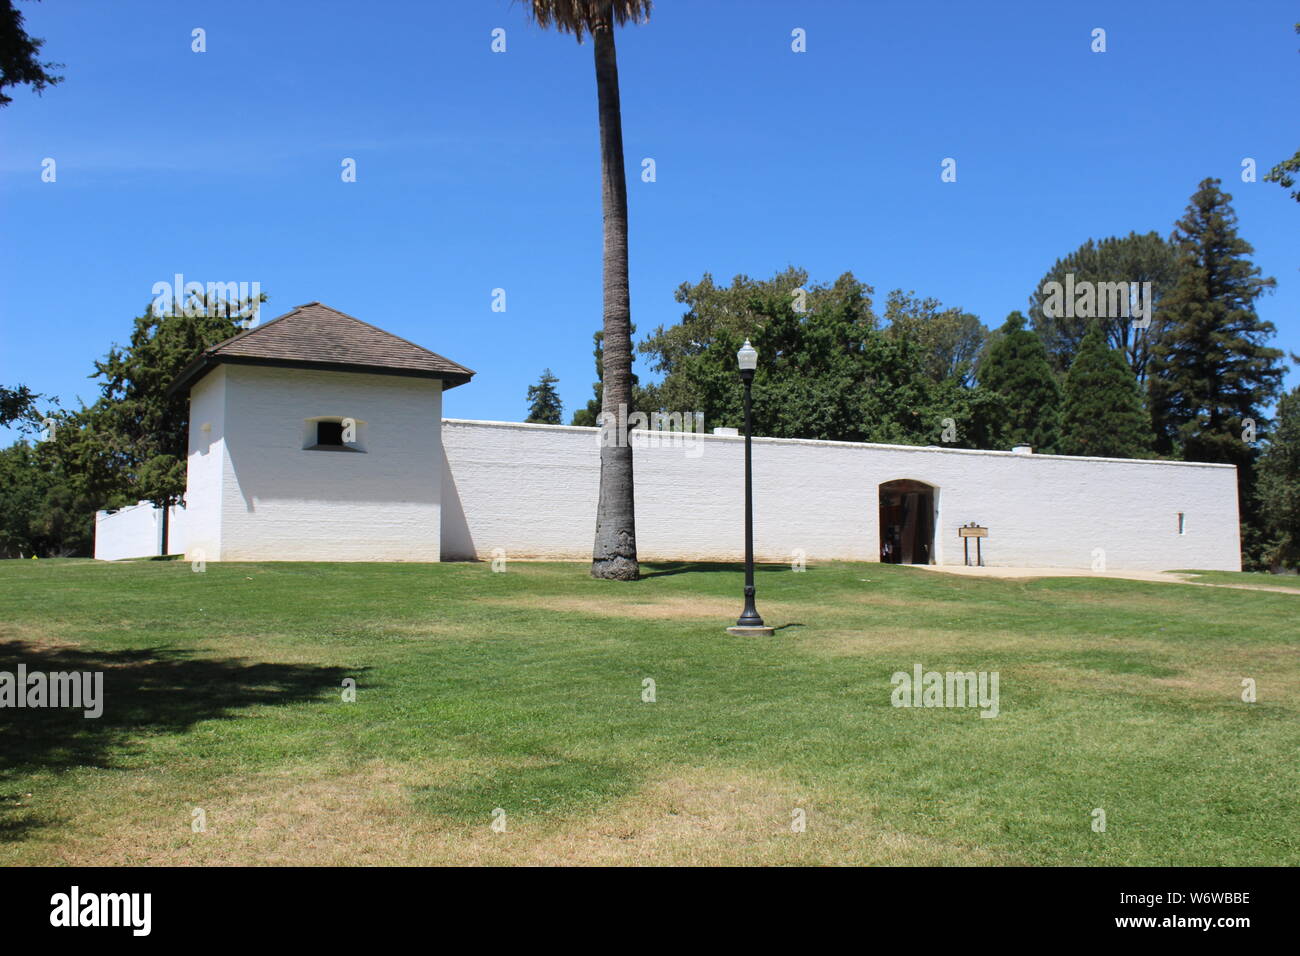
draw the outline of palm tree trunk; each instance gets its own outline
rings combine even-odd
[[[631,330],[628,270],[628,234],[627,201],[615,41],[611,19],[592,30],[598,95],[602,176],[602,201],[604,224],[603,273],[604,312],[603,381],[602,410],[608,423],[614,415],[621,425],[631,410]],[[591,575],[598,578],[632,580],[640,577],[636,551],[632,450],[630,440],[619,442],[602,442],[599,498]]]

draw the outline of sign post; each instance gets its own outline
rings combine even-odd
[[[976,541],[977,551],[976,560],[977,566],[984,567],[981,546],[981,539],[988,537],[989,529],[972,522],[964,526],[959,527],[958,532],[964,544],[964,560],[966,566],[971,566],[969,551],[969,542],[973,537]]]

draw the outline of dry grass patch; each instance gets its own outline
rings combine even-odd
[[[900,831],[880,821],[860,797],[833,801],[790,782],[737,770],[679,769],[601,811],[560,820],[507,815],[505,832],[492,831],[490,806],[479,823],[452,822],[420,811],[410,800],[413,789],[470,772],[470,765],[396,765],[377,761],[352,770],[321,774],[298,767],[215,784],[207,795],[179,795],[164,812],[158,805],[164,791],[137,778],[129,795],[154,809],[137,809],[124,816],[69,821],[72,837],[47,850],[52,863],[83,866],[254,865],[348,866],[362,865],[766,865],[849,864],[897,865],[988,864],[1016,862],[1004,854]],[[191,832],[191,812],[196,805],[206,810],[207,832]],[[792,825],[796,808],[805,811],[806,830],[796,833]]]
[[[1213,587],[1240,590],[1259,591],[1288,594],[1294,596],[1300,596],[1300,588],[1283,586],[1277,586],[1246,584],[1232,584],[1211,582],[1189,581],[1185,583],[1206,587]]]
[[[14,641],[41,648],[66,648],[80,646],[80,642],[70,640],[62,636],[61,630],[47,622],[36,624],[18,622],[0,622],[0,643]]]
[[[1272,669],[1253,662],[1240,662],[1234,665],[1210,668],[1198,667],[1173,677],[1153,679],[1157,685],[1197,692],[1202,695],[1239,702],[1244,689],[1242,682],[1246,677],[1256,681],[1257,702],[1277,704],[1294,708],[1300,701],[1300,678],[1293,671]]]
[[[878,820],[858,799],[830,801],[824,796],[812,798],[806,788],[776,778],[733,770],[687,768],[657,780],[605,810],[552,827],[525,828],[495,835],[485,826],[470,835],[470,842],[448,862],[545,865],[716,865],[938,864],[999,862],[997,855],[977,847],[959,846],[915,834],[899,832]],[[795,833],[793,812],[804,810],[806,830]]]
[[[148,787],[134,786],[138,808],[124,817],[73,821],[69,831],[77,836],[50,850],[58,863],[83,866],[385,865],[426,863],[427,847],[439,837],[435,823],[410,812],[406,795],[411,787],[429,776],[420,767],[373,762],[357,768],[330,773],[301,766],[245,777],[224,778],[199,792],[180,792],[160,780]],[[206,832],[192,832],[193,809],[201,808],[206,816]]]
[[[1024,664],[1017,667],[1018,673],[1037,682],[1078,692],[1114,694],[1142,694],[1168,701],[1171,692],[1195,698],[1198,702],[1248,705],[1241,700],[1243,677],[1256,679],[1259,702],[1294,708],[1300,700],[1300,678],[1288,670],[1272,668],[1253,661],[1238,660],[1218,666],[1201,663],[1191,667],[1181,667],[1172,661],[1168,668],[1177,672],[1169,675],[1116,672],[1088,667],[1074,662]]]
[[[653,601],[634,601],[603,596],[587,598],[570,596],[532,596],[527,601],[500,599],[482,599],[481,604],[504,606],[531,611],[542,609],[600,617],[633,618],[645,620],[697,620],[730,623],[739,615],[743,605],[743,597],[725,599],[706,596],[691,597],[669,596]],[[766,621],[782,624],[796,616],[796,609],[788,605],[761,602],[761,611]]]

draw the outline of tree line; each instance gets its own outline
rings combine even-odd
[[[1238,466],[1246,566],[1294,569],[1300,561],[1300,388],[1281,396],[1284,353],[1267,345],[1275,330],[1256,313],[1255,302],[1274,285],[1250,261],[1252,246],[1239,236],[1229,197],[1215,180],[1204,181],[1167,240],[1153,232],[1091,241],[1054,263],[1028,298],[1027,315],[1015,311],[994,330],[967,311],[898,288],[888,293],[878,315],[873,288],[849,273],[821,283],[793,266],[763,281],[740,276],[724,287],[708,274],[675,290],[684,312],[678,324],[657,328],[636,347],[659,378],[648,385],[631,375],[629,411],[702,412],[710,427],[742,424],[734,354],[747,337],[763,355],[754,383],[755,431],[768,436],[994,449],[1027,443],[1042,453],[1225,462]],[[100,394],[93,404],[67,411],[24,386],[0,389],[0,423],[18,422],[29,436],[0,452],[0,554],[9,556],[90,554],[94,511],[148,500],[161,507],[183,499],[189,411],[185,395],[167,395],[167,387],[202,350],[243,330],[237,316],[246,304],[207,302],[166,317],[147,309],[134,319],[127,345],[114,347],[93,367]],[[1089,316],[1045,307],[1045,287],[1070,275],[1074,283],[1151,282],[1153,309],[1146,329],[1121,316]],[[528,391],[529,421],[559,423],[563,413],[555,376],[548,370]],[[573,414],[571,423],[594,425],[603,406],[603,331],[593,337],[597,376],[592,400]]]
[[[1230,463],[1238,467],[1244,557],[1247,567],[1295,568],[1300,560],[1300,447],[1295,446],[1300,388],[1283,397],[1284,352],[1267,344],[1277,330],[1257,313],[1256,302],[1276,285],[1251,262],[1252,246],[1240,236],[1230,198],[1217,179],[1205,179],[1167,239],[1154,232],[1088,241],[1054,263],[1028,297],[1027,315],[1014,311],[994,330],[970,312],[898,288],[888,293],[878,315],[872,287],[848,272],[828,283],[812,281],[806,270],[790,267],[767,280],[740,276],[724,287],[708,274],[675,290],[685,310],[679,323],[659,327],[636,347],[660,380],[644,386],[632,375],[630,412],[702,412],[709,427],[743,424],[734,353],[749,338],[762,357],[753,385],[754,432],[768,436],[1005,450],[1024,443],[1041,453]],[[563,410],[551,371],[529,390],[529,421],[559,424]],[[603,403],[602,332],[595,334],[596,378],[593,398],[571,416],[574,425],[596,425]],[[1105,309],[1094,291],[1105,287],[1147,289],[1149,310],[1141,316],[1136,303]],[[1049,302],[1054,283],[1085,291],[1076,310]]]

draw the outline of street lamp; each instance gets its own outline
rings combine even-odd
[[[745,599],[744,610],[734,626],[727,629],[732,635],[755,636],[772,636],[774,629],[765,625],[755,606],[755,594],[753,564],[752,482],[751,449],[751,387],[758,358],[758,354],[747,339],[737,354],[741,377],[744,385],[745,464],[745,541],[746,563],[744,595]]]

